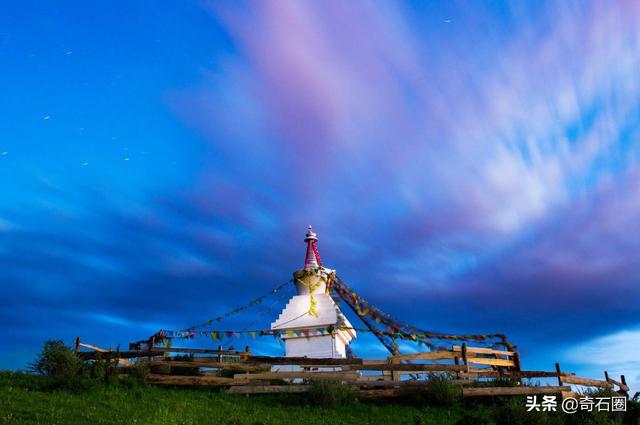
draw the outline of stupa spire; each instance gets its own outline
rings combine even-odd
[[[282,338],[285,342],[285,356],[290,357],[329,358],[346,358],[346,348],[352,339],[356,338],[356,332],[347,319],[341,312],[332,297],[331,287],[336,277],[336,271],[324,267],[318,253],[317,243],[318,237],[309,225],[304,241],[307,245],[305,263],[304,268],[297,270],[293,273],[293,280],[297,293],[291,298],[275,321],[271,323],[271,329],[280,332]],[[294,368],[288,370],[303,370],[300,366],[294,364],[286,366],[278,365],[277,368],[288,367]]]
[[[318,239],[316,233],[314,233],[311,225],[310,224],[304,240],[307,244],[306,256],[305,263],[305,269],[313,267],[323,266],[321,259],[318,252],[317,243]]]

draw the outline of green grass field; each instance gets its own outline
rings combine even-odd
[[[461,407],[452,409],[392,403],[368,402],[355,402],[333,408],[320,408],[315,406],[303,395],[256,395],[251,397],[225,394],[208,388],[196,389],[112,385],[93,388],[86,391],[53,390],[44,388],[41,377],[3,372],[0,376],[0,422],[10,424],[18,423],[33,424],[225,424],[242,425],[275,424],[292,425],[315,424],[454,424],[463,414]],[[487,411],[475,408],[473,413],[488,415]]]
[[[251,397],[225,394],[209,388],[172,388],[115,384],[98,386],[82,391],[51,389],[44,377],[10,372],[0,372],[0,423],[7,424],[206,424],[245,425],[366,424],[469,424],[497,423],[530,424],[591,423],[595,424],[622,423],[639,424],[639,420],[631,417],[605,415],[569,418],[570,422],[560,415],[525,412],[523,400],[515,399],[505,405],[497,405],[475,402],[466,406],[458,404],[451,407],[434,407],[418,401],[356,401],[329,408],[318,407],[306,395],[255,395]]]

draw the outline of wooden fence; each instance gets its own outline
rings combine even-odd
[[[117,359],[123,374],[138,364],[146,364],[150,371],[148,382],[155,385],[224,386],[229,393],[246,394],[293,392],[307,392],[312,380],[332,380],[347,383],[355,389],[359,397],[392,397],[428,390],[430,377],[434,374],[444,376],[460,388],[462,397],[519,395],[528,394],[554,394],[565,397],[573,396],[587,388],[608,388],[626,396],[629,390],[623,375],[619,381],[610,378],[606,372],[604,380],[576,377],[573,373],[561,371],[559,363],[553,371],[522,370],[518,352],[459,345],[454,345],[448,350],[392,356],[382,360],[308,358],[304,357],[274,357],[253,355],[248,347],[243,351],[216,349],[176,348],[156,347],[151,344],[144,350],[114,351],[81,342],[79,337],[76,341],[76,351],[81,358],[87,361],[98,359]],[[523,379],[556,377],[558,385],[550,386],[528,385]]]

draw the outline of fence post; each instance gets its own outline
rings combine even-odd
[[[561,369],[559,363],[555,363],[555,366],[557,374],[558,380],[558,384],[559,386],[563,386],[563,385],[561,377]]]
[[[621,382],[624,386],[628,388],[626,381],[626,379],[624,375],[621,375],[620,378],[621,378]],[[628,392],[622,388],[620,388],[620,391],[626,396],[628,396]]]
[[[513,359],[514,365],[515,370],[519,372],[522,370],[521,367],[521,362],[519,354],[517,351],[514,351]],[[521,377],[520,375],[518,380],[521,386],[523,383],[522,375]]]
[[[468,374],[469,370],[469,366],[468,362],[467,349],[466,342],[463,342],[461,347],[462,351],[462,356],[463,362],[466,367],[466,371]]]
[[[521,361],[520,356],[518,352],[514,352],[513,358],[514,362],[514,365],[517,371],[521,371]]]
[[[399,371],[392,370],[391,373],[391,379],[394,381],[400,381],[401,379],[401,375]],[[401,362],[395,359],[394,359],[390,362],[393,364],[400,364]]]
[[[77,337],[75,341],[75,352],[78,353],[80,352],[80,337]]]
[[[151,337],[148,341],[148,360],[151,361],[152,357],[152,351],[155,344],[155,337]]]

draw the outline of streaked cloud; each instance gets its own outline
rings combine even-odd
[[[610,374],[611,378],[620,381],[620,375],[625,375],[627,383],[634,391],[640,388],[640,354],[637,349],[640,345],[640,330],[636,327],[589,340],[572,347],[566,353],[566,359],[571,362],[580,366],[584,371],[592,376],[598,376],[598,379],[604,379],[600,375],[605,369]]]
[[[48,85],[32,93],[47,96],[36,109],[15,95],[8,111],[17,111],[7,126],[17,142],[3,143],[0,176],[9,182],[0,198],[0,263],[11,300],[0,300],[18,340],[30,344],[95,310],[103,316],[79,330],[89,333],[111,319],[114,339],[136,338],[125,324],[154,323],[180,327],[212,317],[286,280],[303,259],[302,233],[309,223],[317,229],[324,261],[367,298],[403,320],[433,330],[471,332],[506,331],[528,357],[551,366],[539,342],[545,340],[553,352],[588,344],[598,348],[607,334],[621,343],[638,320],[640,177],[637,117],[640,113],[640,9],[634,2],[603,2],[405,3],[361,1],[326,3],[275,0],[258,2],[210,2],[202,9],[184,5],[158,9],[129,23],[136,59],[115,51],[112,57],[88,58],[94,46],[75,45],[86,39],[102,46],[116,40],[77,36],[58,56],[78,63],[78,68],[45,62],[56,87],[106,103],[91,107],[72,100],[55,109],[49,100],[61,98]],[[266,327],[280,307],[276,303],[247,317],[246,322]],[[139,21],[157,25],[153,37],[139,33]],[[355,352],[373,353],[373,342],[363,337]],[[86,86],[66,77],[71,70],[86,80]],[[13,43],[14,37],[6,50],[11,53],[27,49]],[[47,61],[46,46],[31,61]],[[85,75],[99,64],[100,74]]]

